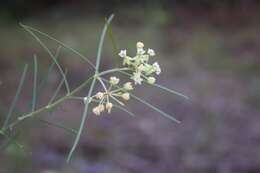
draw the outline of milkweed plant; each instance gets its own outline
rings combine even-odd
[[[109,31],[109,27],[114,15],[111,15],[106,21],[100,38],[96,58],[96,62],[92,63],[86,56],[62,42],[49,35],[29,26],[22,24],[20,24],[22,28],[30,34],[42,47],[48,54],[53,61],[49,68],[49,72],[52,68],[57,67],[62,77],[62,79],[59,84],[53,95],[45,106],[37,108],[37,89],[41,86],[38,86],[38,59],[36,55],[34,55],[34,71],[32,99],[30,112],[19,116],[12,121],[11,120],[12,115],[23,86],[25,78],[27,74],[28,66],[26,63],[15,95],[5,119],[3,126],[0,131],[0,134],[7,140],[11,140],[12,136],[11,135],[17,125],[29,119],[38,118],[42,115],[41,113],[50,111],[54,108],[58,107],[61,103],[71,99],[76,99],[81,100],[84,106],[84,109],[79,126],[77,130],[66,127],[60,124],[56,124],[42,119],[45,123],[54,126],[68,130],[74,133],[76,137],[67,157],[67,161],[70,161],[74,152],[77,147],[81,137],[87,117],[87,116],[92,114],[100,117],[104,112],[111,113],[113,109],[119,109],[132,116],[136,115],[127,109],[127,102],[132,99],[143,104],[163,116],[177,123],[181,123],[177,119],[141,98],[133,94],[137,85],[150,85],[156,87],[169,93],[177,95],[187,99],[188,97],[176,91],[170,89],[157,83],[157,79],[162,71],[158,61],[159,61],[155,51],[151,48],[146,49],[144,43],[140,41],[136,43],[136,55],[129,55],[126,49],[121,50],[116,53],[121,62],[121,67],[112,68],[104,71],[100,71],[101,54],[106,33]],[[75,89],[71,89],[66,75],[67,73],[58,61],[58,55],[61,47],[69,50],[87,62],[93,70],[93,75],[84,81],[77,87]],[[55,55],[44,43],[43,43],[39,36],[39,35],[56,42],[60,46]],[[80,97],[76,95],[79,91],[83,90],[86,86],[90,86],[87,94]],[[60,98],[56,98],[63,85],[66,89],[66,94]],[[98,82],[103,87],[98,92],[94,93]],[[17,146],[22,147],[17,141],[13,141]],[[124,77],[124,79],[118,78],[119,74]]]

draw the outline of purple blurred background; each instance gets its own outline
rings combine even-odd
[[[137,41],[142,41],[157,52],[156,61],[160,62],[162,70],[158,83],[183,93],[192,99],[188,101],[177,96],[172,96],[153,87],[141,86],[135,90],[135,94],[154,104],[183,122],[179,124],[175,124],[141,104],[131,99],[127,107],[138,116],[133,118],[118,110],[113,110],[111,114],[98,117],[90,113],[80,144],[70,164],[66,164],[66,158],[75,137],[61,129],[41,123],[37,118],[26,121],[15,129],[15,139],[25,147],[22,151],[12,143],[0,151],[0,173],[14,172],[67,173],[173,173],[260,173],[260,167],[260,60],[260,3],[255,0],[221,1],[201,0],[194,1],[190,0],[132,1],[76,0],[35,1],[29,0],[7,0],[0,2],[0,119],[1,126],[15,93],[24,64],[29,62],[29,75],[26,79],[22,94],[19,100],[12,120],[17,116],[28,112],[31,97],[33,74],[33,54],[37,54],[39,58],[40,81],[46,74],[51,60],[47,53],[19,26],[19,22],[40,29],[80,51],[94,62],[99,38],[106,17],[113,13],[115,17],[112,23],[112,28],[117,45],[122,49],[126,48],[133,53]],[[68,101],[50,113],[39,115],[44,119],[78,129],[84,105],[77,101]],[[59,59],[63,67],[68,69],[68,78],[73,89],[91,74],[90,67],[69,51],[62,49]],[[38,108],[46,104],[57,86],[61,78],[56,68],[51,74],[46,84],[40,91],[37,104]],[[101,67],[104,70],[114,66],[114,55],[112,43],[106,38]],[[43,39],[54,53],[58,45],[47,39]],[[79,94],[83,96],[87,93],[87,88]],[[1,145],[6,142],[2,136],[0,141]],[[62,94],[67,91],[63,87]]]

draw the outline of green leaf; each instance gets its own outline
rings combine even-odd
[[[70,90],[69,85],[63,70],[61,66],[58,62],[56,58],[50,50],[41,40],[38,36],[24,25],[21,24],[22,27],[31,35],[35,38],[35,39],[43,48],[50,56],[55,63],[60,72],[62,76],[62,77],[66,79],[65,81],[65,85],[67,90],[67,93],[70,93]]]
[[[32,103],[32,107],[31,111],[33,112],[34,111],[36,106],[37,92],[37,83],[38,67],[37,57],[38,56],[34,55],[34,73],[33,86],[33,90]]]
[[[64,125],[60,123],[56,123],[42,119],[39,119],[39,121],[47,125],[62,129],[66,131],[75,135],[77,134],[77,130],[76,130],[72,128],[67,127]]]
[[[112,27],[110,24],[108,27],[108,35],[110,40],[112,44],[114,55],[114,59],[116,63],[116,66],[119,66],[121,61],[120,62],[120,57],[118,56],[119,50],[118,45],[116,43],[112,29]]]
[[[144,100],[138,97],[133,94],[130,93],[130,96],[140,102],[154,110],[162,115],[167,118],[177,123],[180,123],[180,121],[176,119],[172,116],[166,113],[160,109],[156,107]],[[105,82],[109,83],[109,81],[103,78],[102,78]],[[115,86],[118,88],[123,88],[118,85]]]
[[[47,34],[36,29],[32,27],[25,25],[21,23],[20,24],[22,27],[32,31],[36,32],[41,35],[49,39],[54,41],[63,47],[69,50],[80,57],[83,60],[87,62],[94,68],[95,68],[95,65],[86,57],[82,54],[80,53],[76,50],[70,47],[64,43]]]
[[[63,78],[60,82],[58,86],[54,92],[54,93],[51,98],[49,102],[48,103],[49,106],[56,98],[61,89],[64,82],[65,82],[65,78]],[[67,72],[68,71],[65,71],[65,76]]]
[[[132,98],[136,99],[137,100],[147,106],[156,111],[165,117],[177,123],[179,123],[181,122],[170,115],[166,113],[158,108],[152,105],[146,101],[132,94],[130,94]]]
[[[20,95],[22,87],[24,83],[28,68],[28,64],[27,63],[24,67],[22,75],[17,89],[16,92],[15,96],[12,102],[9,110],[5,120],[4,122],[3,129],[5,129],[8,125],[12,114],[16,105],[18,99]]]
[[[42,79],[39,85],[38,94],[39,95],[42,90],[45,85],[45,84],[49,78],[49,75],[50,77],[52,71],[53,71],[54,66],[55,68],[55,63],[56,62],[52,61],[48,68],[47,75],[43,78],[45,79]],[[55,55],[55,59],[57,60],[59,56],[61,48],[60,46],[59,46],[56,51]]]
[[[75,140],[67,158],[67,162],[69,162],[70,161],[73,154],[78,144],[84,127],[86,119],[88,114],[87,115],[89,105],[89,101],[87,99],[87,102],[85,106],[81,121],[79,129]],[[96,63],[95,70],[96,68],[95,75],[98,75],[99,67],[101,59],[101,54],[103,46],[104,39],[106,32],[108,26],[112,20],[114,16],[115,15],[111,15],[108,20],[108,21],[105,25],[102,32],[98,48]],[[93,78],[95,79],[93,79],[88,93],[87,98],[91,98],[90,97],[93,91],[96,81],[96,77]]]
[[[186,99],[189,99],[189,97],[179,92],[173,90],[161,85],[154,83],[156,84],[152,84],[148,83],[145,79],[144,82],[149,85],[151,85],[163,90],[168,92],[172,94],[180,96]],[[132,75],[124,71],[118,71],[121,73],[128,76],[130,76]]]

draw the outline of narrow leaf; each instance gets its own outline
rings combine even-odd
[[[167,118],[177,123],[179,123],[181,122],[170,115],[164,112],[158,108],[152,105],[146,101],[132,94],[130,94],[132,98],[136,99],[137,100],[147,106],[156,111]]]
[[[57,96],[60,91],[65,80],[65,78],[63,78],[60,82],[58,86],[54,92],[54,93],[51,98],[48,104],[49,105],[55,100]],[[68,71],[65,71],[65,76],[67,72]]]
[[[110,24],[114,16],[113,14],[112,14],[107,21],[103,29],[100,40],[97,53],[96,66],[96,71],[100,70],[99,69],[101,59],[101,55],[103,47],[103,45],[105,37],[108,27]]]
[[[78,144],[84,127],[86,119],[88,114],[87,115],[89,105],[89,101],[87,99],[87,102],[85,106],[81,121],[79,129],[75,140],[67,158],[67,162],[69,162],[70,161],[73,154]],[[108,20],[108,21],[105,25],[102,32],[98,48],[97,55],[96,64],[95,69],[96,69],[95,73],[97,76],[99,69],[100,62],[101,60],[101,56],[103,45],[104,40],[107,28],[114,16],[115,15],[111,15]],[[93,91],[96,82],[96,78],[95,76],[92,82],[88,93],[87,98],[91,98],[90,97]]]
[[[34,74],[33,85],[33,89],[32,104],[32,111],[31,109],[32,113],[34,111],[36,106],[37,92],[37,83],[38,67],[37,57],[38,56],[34,55]]]
[[[70,93],[70,90],[68,82],[65,75],[63,70],[61,66],[58,62],[56,58],[50,50],[41,40],[37,35],[25,26],[23,25],[21,25],[28,33],[34,37],[37,42],[41,45],[50,56],[55,63],[60,72],[64,79],[65,77],[66,81],[65,79],[65,84],[67,91],[67,93]]]
[[[180,96],[186,99],[189,99],[189,97],[179,92],[173,90],[161,85],[154,83],[156,84],[152,84],[148,83],[145,79],[144,81],[146,84],[154,86],[170,93],[176,95]],[[128,76],[130,76],[132,75],[124,71],[118,71],[121,73]]]
[[[56,123],[42,119],[39,119],[39,121],[47,125],[62,129],[66,131],[75,135],[77,134],[77,131],[75,129],[67,127],[64,125],[60,123]]]
[[[5,129],[8,125],[12,114],[16,105],[18,99],[20,95],[21,90],[24,83],[28,68],[28,64],[27,63],[24,67],[22,75],[17,89],[16,92],[15,96],[12,102],[9,110],[5,120],[4,123],[3,128]]]
[[[114,55],[114,59],[116,63],[116,66],[119,66],[120,64],[120,57],[118,56],[119,50],[118,45],[116,43],[112,29],[111,25],[109,25],[108,28],[108,35],[110,40],[112,44]]]
[[[94,68],[95,68],[95,65],[86,57],[85,56],[74,49],[70,47],[64,43],[47,34],[38,30],[34,28],[20,23],[20,24],[22,27],[32,31],[36,32],[41,35],[49,39],[54,41],[63,47],[69,50],[80,57],[82,59],[87,62]]]
[[[146,101],[138,97],[133,94],[130,93],[130,96],[140,102],[154,110],[162,115],[167,118],[177,123],[179,123],[181,122],[170,115],[166,113],[158,108],[152,105]],[[103,78],[102,78],[104,81],[108,83],[109,81]],[[122,88],[121,87],[117,85],[116,87],[118,88]]]
[[[55,63],[56,62],[52,61],[48,68],[47,75],[43,78],[45,79],[42,79],[39,85],[38,94],[39,96],[39,92],[41,92],[45,84],[49,78],[49,76],[50,76],[52,72],[54,67],[55,67]],[[59,46],[56,51],[55,55],[55,59],[57,60],[59,56],[61,48],[60,46]]]

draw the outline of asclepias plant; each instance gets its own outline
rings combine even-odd
[[[114,15],[111,15],[106,21],[100,38],[96,58],[96,62],[92,63],[88,58],[76,50],[51,36],[27,25],[20,24],[22,28],[30,34],[42,47],[49,55],[53,62],[49,67],[49,71],[56,66],[63,77],[53,95],[45,106],[37,108],[37,89],[39,88],[37,83],[38,73],[38,63],[37,56],[34,56],[34,74],[31,109],[28,113],[19,116],[11,122],[11,117],[22,89],[28,68],[27,64],[25,65],[16,93],[6,117],[3,125],[0,131],[0,135],[9,140],[11,139],[10,135],[17,125],[29,119],[37,118],[42,115],[41,113],[50,111],[54,108],[58,107],[61,103],[71,99],[76,99],[81,100],[84,104],[84,109],[79,126],[77,130],[53,123],[42,120],[51,125],[73,132],[76,136],[67,158],[68,163],[71,159],[73,154],[79,143],[86,120],[88,115],[93,114],[99,116],[106,111],[110,114],[112,109],[120,109],[133,117],[135,114],[126,109],[126,104],[131,98],[147,106],[157,112],[161,115],[177,123],[181,123],[177,119],[148,102],[133,94],[136,85],[141,85],[145,84],[153,86],[172,94],[188,99],[188,97],[176,91],[170,89],[157,83],[156,78],[161,74],[161,69],[159,64],[156,59],[156,53],[152,48],[145,49],[144,43],[140,41],[136,43],[136,54],[133,56],[128,55],[125,49],[117,52],[117,55],[121,62],[122,66],[110,69],[104,71],[100,71],[100,65],[104,40]],[[57,59],[59,50],[54,55],[51,51],[41,40],[38,35],[45,37],[57,43],[59,46],[69,50],[87,62],[93,69],[93,74],[80,85],[74,89],[71,89],[66,76],[67,72],[60,64]],[[90,85],[87,94],[80,97],[76,94],[88,85]],[[67,93],[62,97],[57,99],[57,95],[64,84]],[[97,83],[101,83],[102,89],[94,94],[94,92]],[[124,82],[119,78],[117,77],[116,73],[124,76]],[[18,142],[14,141],[17,146],[21,147]]]

